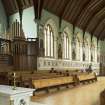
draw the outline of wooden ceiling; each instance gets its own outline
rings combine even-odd
[[[99,39],[104,39],[105,37],[105,0],[44,0],[43,8],[47,10],[60,17],[60,19],[63,19],[71,23],[75,26],[77,26],[82,29],[85,31],[83,32],[87,31],[91,33],[91,34],[96,36]],[[16,1],[17,0],[2,0],[4,7],[6,11],[7,15],[8,16],[18,11],[18,7]],[[24,8],[26,8],[32,6],[33,4],[32,0],[21,0]]]

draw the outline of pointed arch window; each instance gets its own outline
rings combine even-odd
[[[52,28],[50,24],[47,24],[44,30],[44,44],[45,52],[45,56],[50,57],[54,57],[54,33]]]
[[[64,54],[63,52],[64,56],[64,59],[69,59],[69,41],[68,34],[65,32],[63,32],[63,50]]]

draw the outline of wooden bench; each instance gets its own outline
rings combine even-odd
[[[34,88],[39,89],[49,87],[54,87],[55,86],[67,84],[74,83],[74,81],[73,76],[69,77],[63,77],[51,78],[41,79],[37,80],[39,79],[35,80],[33,77],[32,82],[32,83],[34,87]]]
[[[95,73],[87,73],[85,74],[80,74],[78,75],[79,81],[84,83],[85,81],[90,82],[91,81],[95,81],[93,80],[97,81],[97,77]]]
[[[72,71],[66,72],[68,71],[62,71],[62,73],[60,73],[57,71],[58,72],[54,72],[50,73],[49,71],[36,71],[34,72],[30,71],[26,71],[22,72],[24,71],[20,72],[22,71],[18,71],[14,73],[16,73],[16,78],[17,84],[16,84],[17,86],[28,87],[34,88],[38,90],[45,88],[56,87],[58,87],[62,85],[66,85],[70,84],[75,85],[73,84],[78,85],[81,81],[82,83],[86,82],[95,81],[97,80],[96,74],[95,76],[95,73],[89,73],[85,72],[85,73],[73,71],[71,72]],[[5,83],[12,85],[13,85],[13,80],[12,76],[13,72],[14,71],[7,73],[6,74],[8,76],[5,76],[5,74],[6,73],[2,73],[0,75],[7,78],[5,81]],[[4,81],[3,79],[2,83]],[[9,83],[8,81],[9,79]],[[68,74],[70,75],[67,75]]]

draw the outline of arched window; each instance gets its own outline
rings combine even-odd
[[[44,44],[45,52],[45,56],[50,57],[54,57],[54,33],[52,28],[50,24],[47,24],[44,30]]]
[[[64,59],[69,59],[69,41],[68,34],[65,32],[63,32],[63,49]]]

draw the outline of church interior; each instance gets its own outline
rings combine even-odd
[[[20,104],[15,103],[13,104],[14,100],[10,101],[10,104],[0,104],[1,105],[101,105],[105,105],[105,43],[105,0],[0,0],[0,98],[2,92],[3,92],[7,89],[2,86],[11,86],[16,93],[18,87],[30,89],[35,89],[30,97],[31,102],[27,104],[23,99],[19,101]],[[0,100],[5,100],[1,97]]]

